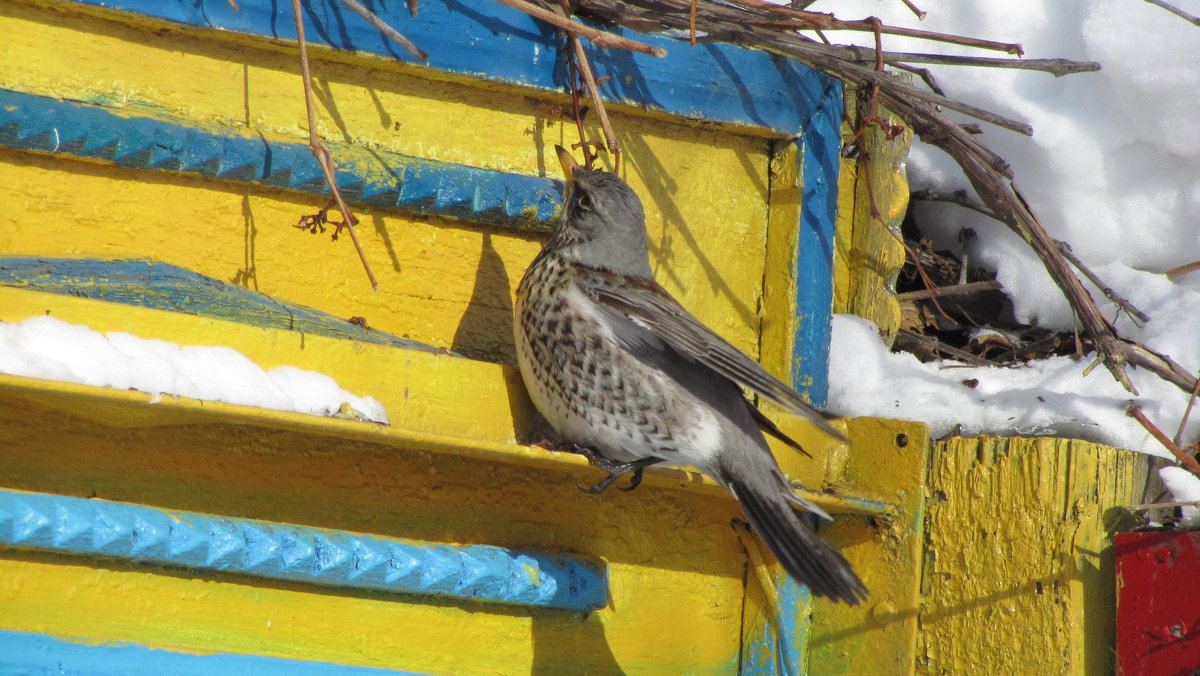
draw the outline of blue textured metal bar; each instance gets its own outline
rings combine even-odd
[[[106,161],[125,167],[184,173],[224,180],[252,183],[311,194],[328,194],[321,171],[306,144],[269,141],[263,138],[216,134],[157,119],[117,115],[102,108],[0,89],[0,146]],[[369,152],[350,146],[329,144],[339,162],[338,185],[349,201],[511,227],[546,227],[560,203],[560,184],[555,181],[378,151]]]
[[[73,643],[48,635],[0,630],[0,674],[70,676],[225,676],[251,674],[255,676],[422,676],[413,672],[249,655],[181,653],[129,644],[105,645],[88,645]]]
[[[360,326],[317,310],[291,303],[170,264],[149,260],[109,260],[27,257],[0,257],[0,285],[209,317],[267,328],[282,329],[432,352],[436,349],[429,345]]]
[[[607,599],[607,583],[601,567],[566,556],[515,551],[488,545],[452,545],[390,538],[247,519],[165,510],[137,505],[54,495],[0,490],[0,545],[64,553],[106,557],[211,572],[220,571],[271,579],[297,581],[326,586],[442,596],[460,599],[584,611],[604,607]]]
[[[605,26],[606,30],[669,50],[665,59],[619,50],[589,49],[589,58],[597,78],[606,78],[600,91],[606,100],[675,115],[768,128],[787,135],[796,134],[817,104],[832,78],[795,62],[763,52],[728,45],[706,44],[692,48],[684,41]],[[518,11],[489,0],[434,0],[421,3],[418,16],[411,17],[404,2],[373,2],[370,9],[430,54],[424,66],[450,73],[530,87],[560,94],[566,91],[565,67],[560,57],[562,41],[554,29]],[[294,42],[295,26],[290,3],[273,0],[238,0],[236,7],[225,0],[73,0],[79,4],[118,9],[181,24],[220,29],[211,36],[219,40],[224,32],[235,32]],[[410,63],[415,60],[337,0],[304,0],[305,33],[308,42]]]

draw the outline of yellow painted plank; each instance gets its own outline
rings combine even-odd
[[[935,444],[929,480],[931,495],[917,674],[1023,673],[1087,675],[1113,673],[1114,609],[1112,533],[1127,514],[1117,507],[1138,501],[1145,474],[1145,456],[1077,440],[979,437],[957,438]]]
[[[202,179],[0,151],[0,176],[10,208],[0,218],[0,249],[10,254],[152,257],[341,316],[363,316],[377,329],[511,364],[511,298],[520,277],[540,245],[536,236],[484,229],[377,208],[361,213],[360,235],[382,290],[371,293],[347,237],[334,244],[290,227],[322,205],[317,198]],[[279,47],[201,31],[157,30],[19,3],[6,3],[0,7],[0,30],[11,37],[0,65],[0,86],[35,94],[96,101],[130,114],[169,115],[186,123],[298,141],[307,140],[296,58]],[[697,314],[740,347],[756,354],[766,232],[768,140],[616,111],[614,122],[625,150],[624,174],[646,202],[654,265],[661,282]],[[549,101],[489,85],[431,81],[403,68],[372,61],[317,61],[321,132],[331,140],[527,174],[557,175],[550,147],[573,140],[574,128],[555,116]]]
[[[839,181],[838,220],[835,241],[834,274],[834,312],[854,314],[872,320],[888,340],[900,326],[900,307],[894,296],[895,279],[905,261],[905,252],[899,239],[900,227],[908,207],[909,190],[904,167],[913,133],[909,128],[893,140],[887,140],[882,129],[872,123],[865,134],[862,145],[866,150],[857,159],[842,159]],[[878,114],[890,124],[902,125],[903,121],[889,111],[881,109]],[[851,89],[846,95],[853,108],[854,96]],[[852,133],[848,126],[844,133]]]

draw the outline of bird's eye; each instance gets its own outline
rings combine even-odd
[[[579,196],[577,200],[577,205],[580,210],[587,211],[591,211],[594,205],[592,199],[588,194],[584,193]]]

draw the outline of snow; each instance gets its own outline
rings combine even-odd
[[[192,346],[138,337],[124,332],[99,333],[85,326],[71,324],[46,315],[12,323],[0,322],[0,373],[119,389],[133,389],[153,394],[166,394],[324,416],[335,414],[345,402],[366,419],[386,424],[388,420],[385,408],[374,398],[356,396],[340,388],[333,377],[285,365],[266,371],[237,351],[224,346]]]
[[[1053,237],[1069,242],[1077,255],[1117,292],[1152,317],[1143,329],[1121,317],[1118,328],[1195,372],[1200,363],[1200,271],[1170,280],[1162,272],[1200,259],[1200,144],[1195,93],[1200,90],[1200,28],[1141,0],[915,1],[928,15],[921,22],[898,0],[823,0],[810,8],[850,20],[875,15],[888,24],[1023,44],[1026,58],[1064,58],[1102,63],[1102,71],[1057,77],[1042,72],[939,66],[928,66],[948,96],[1034,125],[1032,139],[985,124],[982,140],[1011,163],[1018,184]],[[1136,400],[1150,419],[1173,436],[1189,395],[1147,373],[1130,374],[1141,395],[1136,397],[1119,387],[1101,365],[1084,377],[1087,364],[1060,357],[1020,369],[957,368],[947,364],[921,364],[909,355],[888,354],[874,335],[874,328],[853,317],[835,319],[831,371],[830,409],[843,414],[888,416],[928,421],[938,436],[960,425],[963,433],[1065,435],[1164,456],[1168,453],[1123,412],[1128,401]],[[951,204],[920,205],[918,218],[937,247],[961,252],[957,234],[967,226],[977,232],[967,251],[973,263],[994,269],[1013,301],[1018,320],[1057,330],[1071,329],[1074,319],[1065,299],[1028,248],[1002,224]],[[938,149],[916,143],[907,167],[913,189],[932,187],[945,191],[970,187],[953,161]],[[885,35],[885,50],[1000,56],[1004,54]],[[1184,441],[1200,437],[1200,410],[1187,425]],[[827,36],[868,46],[873,38],[842,32]],[[1180,0],[1174,5],[1194,15],[1200,13],[1200,0]],[[1103,309],[1114,305],[1093,292]],[[963,385],[963,380],[979,380],[975,389]]]
[[[1200,478],[1180,467],[1164,467],[1159,471],[1164,484],[1174,497],[1175,501],[1200,503]],[[1200,529],[1200,506],[1182,507],[1181,525]]]

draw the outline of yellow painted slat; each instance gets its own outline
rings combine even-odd
[[[1112,533],[1128,515],[1120,506],[1138,502],[1144,480],[1147,457],[1073,439],[955,438],[934,445],[929,482],[931,493],[918,666],[918,674],[1022,673],[1087,675],[1112,673],[1115,621]]]
[[[360,235],[382,290],[372,294],[347,237],[334,244],[290,227],[321,206],[316,198],[216,181],[0,151],[0,175],[10,200],[25,206],[0,216],[0,248],[9,254],[152,257],[340,316],[363,316],[377,329],[511,364],[511,298],[522,272],[539,247],[532,235],[475,228],[380,208],[361,213]],[[280,48],[213,33],[168,28],[153,31],[100,18],[17,3],[0,6],[0,30],[13,37],[0,64],[0,86],[34,94],[97,101],[129,114],[167,116],[188,124],[306,142],[301,91],[295,56]],[[615,112],[626,161],[624,174],[646,202],[655,268],[662,282],[696,313],[745,350],[756,352],[766,230],[766,139],[720,132],[713,128]],[[429,81],[404,68],[342,57],[316,63],[322,133],[333,140],[518,173],[558,175],[547,153],[554,143],[570,143],[575,126],[563,124],[550,102],[489,85]]]

